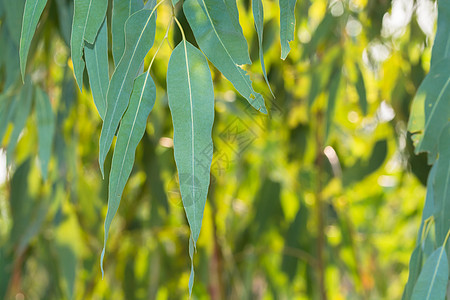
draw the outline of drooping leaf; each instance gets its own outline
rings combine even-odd
[[[329,136],[332,123],[334,118],[336,102],[338,92],[342,73],[340,65],[339,67],[335,69],[331,76],[333,77],[330,80],[329,86],[328,103],[326,113],[326,119],[325,138],[325,142],[326,142]]]
[[[368,106],[366,94],[366,88],[364,82],[364,78],[360,68],[359,67],[357,63],[355,66],[357,73],[357,78],[356,85],[355,85],[359,98],[359,104],[363,115],[367,115]]]
[[[436,240],[439,245],[443,243],[450,228],[450,122],[447,122],[447,124],[441,132],[439,140],[439,157],[435,164],[436,164],[436,174],[434,180],[434,210],[436,234]]]
[[[227,7],[223,1],[219,0],[186,0],[183,5],[183,9],[198,44],[207,57],[234,86],[239,93],[255,108],[263,113],[267,113],[263,97],[258,93],[253,90],[251,81],[248,74],[239,66],[251,63],[248,53],[248,45],[242,33],[236,29],[230,20],[233,18],[229,15]]]
[[[25,4],[25,0],[9,0],[7,1],[3,1],[5,12],[5,23],[15,47],[19,48],[23,16]]]
[[[200,51],[184,39],[173,51],[170,58],[167,73],[167,89],[169,106],[172,116],[174,131],[174,154],[177,167],[182,201],[191,230],[190,245],[190,251],[191,261],[193,258],[193,250],[199,237],[210,179],[210,169],[213,151],[213,147],[211,135],[214,118],[214,95],[211,74],[206,59]],[[190,292],[192,291],[193,277],[193,263],[189,285]]]
[[[74,11],[71,36],[71,52],[74,74],[80,90],[82,90],[83,74],[85,63],[83,59],[83,51],[85,40],[92,44],[94,41],[98,31],[105,17],[107,6],[107,0],[74,0]]]
[[[65,0],[56,0],[56,4],[58,15],[58,20],[60,32],[61,35],[67,45],[70,45],[71,32],[72,24],[72,17],[74,9],[74,5],[73,1]]]
[[[256,31],[257,31],[259,47],[259,56],[262,69],[264,77],[265,80],[273,97],[274,97],[274,95],[269,83],[266,72],[264,60],[263,41],[263,32],[264,16],[264,12],[263,5],[261,0],[252,0],[252,9],[255,25]]]
[[[427,189],[425,202],[422,214],[421,222],[420,227],[418,232],[417,243],[418,245],[421,241],[422,235],[424,229],[425,223],[426,220],[433,216],[434,210],[434,182],[436,174],[437,164],[434,164],[429,173],[427,181]]]
[[[14,114],[14,112],[16,105],[15,97],[8,97],[4,95],[0,96],[0,146],[1,146],[4,136],[6,130],[9,123],[11,119]]]
[[[438,150],[438,141],[439,135],[445,125],[447,124],[450,117],[450,106],[448,100],[450,97],[450,76],[448,76],[450,67],[450,56],[440,61],[434,65],[420,86],[414,99],[411,109],[411,115],[409,120],[408,129],[412,134],[412,138],[416,146],[415,153],[428,152],[428,161],[431,165],[436,159]]]
[[[118,65],[121,58],[124,52],[125,48],[125,23],[130,16],[134,13],[143,8],[143,0],[114,0],[112,10],[111,30],[112,36],[112,48],[113,58],[115,65]]]
[[[4,26],[5,30],[4,33],[5,33],[3,42],[5,46],[1,45],[5,48],[5,70],[6,74],[3,89],[4,92],[14,87],[17,82],[20,81],[20,72],[19,51],[18,46],[14,43],[12,37]]]
[[[89,77],[89,81],[94,101],[95,104],[101,118],[104,119],[106,108],[106,97],[109,84],[108,48],[108,38],[107,25],[106,18],[101,26],[94,44],[90,44],[86,43],[84,50],[87,70]]]
[[[446,294],[448,279],[448,261],[445,249],[446,248],[441,246],[433,252],[429,258],[426,261],[414,287],[411,299],[414,300],[425,300],[444,299]]]
[[[405,287],[405,289],[402,296],[402,300],[410,300],[412,295],[413,290],[419,276],[421,269],[422,265],[423,253],[420,247],[420,245],[416,246],[416,247],[412,253],[409,264],[409,274],[407,283]]]
[[[30,113],[32,101],[33,93],[33,86],[29,77],[25,79],[25,83],[22,88],[20,93],[15,101],[18,101],[18,109],[15,110],[15,114],[13,118],[13,125],[14,127],[10,137],[7,150],[8,164],[11,162],[11,157],[12,157],[20,134],[24,128],[28,117]]]
[[[22,27],[20,41],[20,47],[19,51],[20,59],[20,68],[22,76],[22,79],[24,79],[25,71],[27,60],[29,48],[39,20],[42,13],[46,5],[47,0],[26,0],[25,7],[23,15]]]
[[[99,160],[100,168],[103,175],[103,164],[112,142],[115,133],[121,118],[127,108],[133,86],[133,82],[144,58],[152,46],[154,41],[156,25],[156,17],[153,11],[145,10],[141,10],[131,16],[126,23],[126,45],[124,53],[112,76],[107,94],[107,105],[105,117],[100,136],[99,151]]]
[[[296,0],[279,0],[280,12],[280,33],[281,53],[281,57],[284,61],[289,53],[290,49],[289,42],[294,39],[295,25],[295,10]]]
[[[45,181],[47,177],[47,171],[52,149],[53,142],[55,129],[55,118],[50,101],[49,97],[43,90],[36,86],[35,106],[37,118],[37,122],[39,142],[39,157],[41,168],[42,175]]]
[[[105,252],[109,229],[113,218],[118,209],[124,188],[133,168],[135,156],[135,151],[144,133],[148,116],[154,105],[156,96],[156,87],[148,71],[135,79],[129,106],[122,119],[113,156],[109,179],[108,208],[105,223],[105,231],[104,246],[101,257],[101,266],[103,274],[103,260]]]
[[[450,1],[437,1],[438,11],[437,29],[435,39],[433,45],[431,59],[431,68],[440,60],[450,56]]]

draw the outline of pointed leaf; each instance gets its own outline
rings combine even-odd
[[[105,17],[107,5],[107,0],[74,0],[74,11],[71,38],[71,52],[74,74],[80,90],[82,89],[83,77],[83,73],[85,65],[83,58],[83,51],[85,40],[93,44],[97,33]]]
[[[27,60],[29,48],[39,20],[42,13],[46,5],[47,0],[26,0],[25,7],[23,17],[19,51],[20,57],[20,67],[23,80],[24,79],[25,71]]]
[[[125,23],[130,16],[134,13],[143,8],[143,0],[113,0],[112,15],[111,25],[112,39],[112,48],[113,58],[115,65],[119,65],[118,64],[121,58],[125,49]]]
[[[154,82],[148,72],[137,77],[134,83],[133,90],[128,108],[123,117],[119,130],[116,144],[113,156],[109,180],[108,207],[105,223],[105,231],[104,246],[101,257],[101,266],[103,274],[103,261],[109,229],[113,218],[118,209],[124,188],[133,168],[135,157],[135,151],[145,131],[148,116],[154,105],[156,96],[156,90]]]
[[[431,59],[431,67],[433,67],[436,63],[442,59],[450,56],[450,1],[438,1],[437,5],[438,9],[437,8],[438,14],[437,27],[435,39],[433,45]]]
[[[261,0],[252,0],[252,10],[256,29],[258,37],[259,49],[259,56],[262,69],[265,81],[273,97],[275,97],[269,83],[266,72],[264,60],[263,41],[263,30],[264,16],[264,12],[263,5]]]
[[[422,265],[423,253],[419,244],[413,251],[410,259],[409,266],[409,274],[408,279],[402,298],[402,300],[410,300],[412,295],[413,290],[419,276],[421,269]]]
[[[444,299],[446,294],[448,278],[448,261],[445,249],[446,248],[441,246],[432,253],[430,257],[426,260],[412,293],[411,300],[427,300]]]
[[[295,25],[295,10],[296,0],[279,0],[280,12],[280,33],[281,53],[281,57],[284,61],[289,53],[290,49],[289,42],[294,39]]]
[[[230,21],[233,17],[228,12],[228,8],[222,0],[186,0],[183,5],[184,12],[198,44],[207,57],[234,86],[239,93],[255,108],[263,113],[267,113],[263,97],[258,93],[253,90],[251,81],[248,74],[239,66],[251,63],[248,54],[248,45],[241,31],[238,31]]]
[[[107,24],[106,17],[99,31],[96,39],[93,45],[86,43],[84,50],[85,54],[86,66],[89,77],[89,81],[94,101],[95,104],[101,118],[104,119],[106,108],[106,96],[109,84],[108,50],[108,39]]]
[[[131,16],[126,23],[126,45],[124,53],[112,76],[107,94],[107,107],[100,137],[99,152],[99,158],[100,168],[103,175],[103,169],[104,161],[111,145],[115,133],[121,118],[127,108],[133,86],[133,82],[144,58],[152,46],[154,41],[156,25],[156,17],[154,11],[144,10],[140,10]]]
[[[55,129],[55,118],[50,101],[49,97],[43,90],[36,86],[36,95],[35,99],[36,103],[35,109],[36,109],[39,144],[39,157],[41,168],[42,176],[46,181],[48,165],[51,155]]]
[[[193,264],[193,251],[200,233],[204,209],[210,181],[210,169],[213,151],[213,147],[211,135],[214,118],[214,96],[212,79],[206,58],[200,51],[184,39],[172,52],[169,62],[167,74],[167,89],[169,106],[172,116],[174,131],[174,154],[177,167],[181,193],[183,204],[191,230],[190,242],[191,274],[189,282],[189,289],[191,294],[194,277]]]
[[[450,56],[440,61],[431,68],[429,73],[421,84],[413,101],[410,118],[408,126],[408,130],[413,134],[412,138],[416,146],[415,153],[428,152],[428,161],[431,165],[436,159],[438,150],[438,142],[439,134],[447,123],[450,117],[450,106],[447,101],[450,97],[450,77],[448,74],[450,67]]]

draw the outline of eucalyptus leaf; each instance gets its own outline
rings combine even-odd
[[[411,298],[413,300],[433,300],[444,299],[446,294],[448,279],[448,261],[445,249],[446,248],[441,246],[433,252],[429,258],[425,262],[422,270],[414,287]]]
[[[415,153],[428,152],[428,163],[433,163],[437,158],[439,134],[447,123],[450,117],[450,106],[447,101],[450,97],[450,77],[448,71],[450,68],[450,57],[447,57],[434,65],[420,86],[414,99],[411,109],[411,115],[409,120],[408,129],[412,134],[412,138],[416,147]]]
[[[3,3],[5,11],[5,23],[15,47],[19,48],[21,34],[22,22],[25,4],[25,0],[3,0]]]
[[[248,45],[241,31],[237,30],[230,20],[234,19],[228,12],[228,8],[222,0],[186,0],[183,5],[184,12],[198,44],[207,57],[216,67],[234,86],[239,93],[256,109],[264,113],[267,113],[263,97],[258,93],[253,90],[251,81],[249,75],[239,66],[251,63],[248,53]]]
[[[107,24],[106,18],[101,26],[94,44],[93,45],[86,43],[84,50],[86,63],[86,67],[89,77],[89,81],[94,101],[95,104],[101,118],[104,119],[106,108],[106,97],[109,84],[108,48],[108,39]]]
[[[192,262],[194,249],[199,236],[210,180],[210,168],[212,160],[213,148],[211,135],[214,118],[214,95],[212,79],[206,58],[201,52],[184,39],[173,51],[170,58],[167,73],[167,89],[169,106],[172,116],[174,131],[174,154],[177,167],[182,201],[191,230],[190,245],[190,256]],[[192,265],[188,290],[192,291],[193,278],[194,274]]]
[[[289,42],[294,40],[295,24],[295,10],[296,0],[279,0],[280,12],[280,33],[281,53],[281,57],[284,61],[289,53],[290,49]]]
[[[331,127],[333,123],[335,113],[336,101],[338,93],[341,80],[342,70],[341,72],[341,68],[339,65],[334,71],[331,76],[330,82],[329,84],[328,103],[326,111],[326,119],[325,138],[325,142],[327,141],[331,130]]]
[[[365,88],[364,78],[360,68],[359,67],[357,63],[355,66],[357,74],[357,79],[355,87],[356,87],[357,93],[359,97],[359,104],[363,115],[367,115],[368,107],[366,92],[366,86]]]
[[[103,275],[103,260],[105,252],[109,229],[113,218],[118,209],[124,188],[131,173],[135,158],[135,151],[145,131],[148,116],[154,105],[156,96],[156,87],[148,71],[138,77],[134,80],[133,90],[128,108],[123,117],[118,133],[117,141],[115,146],[110,173],[109,180],[108,207],[105,223],[105,231],[104,246],[101,257],[101,267]]]
[[[124,52],[125,48],[125,24],[128,18],[134,13],[143,8],[144,5],[142,0],[113,0],[112,13],[111,25],[112,41],[112,47],[113,59],[116,66],[119,62]]]
[[[255,25],[256,31],[257,31],[259,47],[259,56],[264,78],[269,89],[273,97],[275,97],[269,83],[266,72],[264,60],[263,41],[263,34],[264,16],[264,12],[263,5],[261,0],[252,0],[252,9]]]
[[[39,157],[41,168],[41,172],[45,181],[47,177],[48,164],[50,160],[54,136],[55,128],[55,118],[50,101],[49,97],[43,90],[36,86],[35,106],[37,119],[37,125],[39,141]]]
[[[143,9],[137,12],[130,17],[126,23],[126,45],[124,54],[113,74],[108,88],[107,97],[107,105],[105,117],[100,136],[99,151],[99,162],[102,175],[104,172],[103,167],[106,156],[112,143],[113,138],[120,121],[128,105],[133,86],[133,82],[146,55],[152,46],[155,38],[156,22],[156,17],[153,11]]]
[[[25,71],[29,49],[34,34],[39,20],[42,13],[46,5],[47,0],[26,0],[24,12],[23,17],[21,34],[20,41],[20,47],[19,51],[20,59],[20,68],[22,76],[22,79],[24,79]]]
[[[435,38],[433,45],[431,59],[431,67],[433,67],[436,63],[442,59],[450,56],[450,1],[437,1],[438,10],[437,8],[438,13],[437,28]]]
[[[83,59],[83,51],[85,40],[90,43],[94,42],[97,33],[105,17],[107,6],[107,0],[74,0],[74,11],[71,36],[71,52],[74,74],[80,90],[82,90],[83,78],[85,63]]]

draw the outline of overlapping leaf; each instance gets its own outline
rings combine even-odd
[[[251,81],[248,75],[239,65],[251,64],[248,54],[248,48],[247,43],[242,33],[242,29],[237,30],[233,24],[233,16],[230,15],[228,6],[221,0],[188,0],[184,2],[183,7],[186,17],[192,29],[196,40],[201,49],[209,59],[234,86],[239,93],[255,108],[263,113],[267,113],[263,97],[258,93],[253,90]]]
[[[41,168],[42,175],[45,181],[47,174],[48,164],[50,159],[54,136],[55,128],[55,119],[51,104],[48,96],[43,90],[36,86],[35,107],[36,111],[38,132],[39,142],[39,157]]]
[[[133,86],[133,82],[146,55],[152,46],[154,41],[156,25],[156,17],[154,11],[147,10],[143,9],[132,15],[127,21],[125,27],[126,47],[122,58],[116,68],[111,79],[107,94],[107,107],[103,125],[101,131],[99,147],[99,160],[100,168],[103,175],[104,161],[111,145],[115,133],[119,123],[128,105]]]
[[[431,64],[432,68],[437,62],[446,57],[450,57],[450,1],[437,1],[438,9],[438,14],[437,29],[432,51]]]
[[[27,60],[29,50],[33,35],[34,35],[38,22],[48,0],[26,0],[25,7],[23,15],[22,27],[20,41],[20,47],[19,51],[20,59],[20,67],[22,75],[22,79],[24,79],[25,71]]]
[[[199,236],[210,179],[210,171],[213,149],[211,134],[214,120],[214,95],[211,74],[206,59],[200,51],[189,43],[184,40],[173,50],[170,58],[167,73],[167,88],[169,105],[172,116],[174,131],[174,152],[178,173],[181,196],[191,230],[190,246],[191,261],[193,257],[193,249]],[[193,281],[193,264],[189,286],[191,292]]]
[[[107,24],[106,18],[101,26],[94,44],[86,44],[84,50],[87,70],[89,77],[89,81],[94,101],[95,104],[101,118],[104,119],[106,108],[106,97],[109,84],[108,50],[108,39]]]
[[[114,0],[112,10],[111,30],[112,36],[112,48],[113,58],[116,65],[118,64],[124,52],[125,48],[125,32],[124,28],[127,20],[132,14],[143,8],[143,0]]]
[[[294,39],[295,25],[295,10],[296,0],[279,0],[280,12],[280,33],[281,53],[281,57],[284,61],[289,53],[290,49],[289,42]]]
[[[146,72],[135,79],[129,106],[122,119],[113,156],[109,180],[108,207],[105,223],[105,231],[104,246],[101,257],[101,267],[103,273],[103,261],[109,229],[113,218],[119,206],[124,187],[131,173],[134,162],[136,148],[144,133],[148,116],[154,105],[156,96],[156,90],[154,82],[148,72]]]
[[[445,125],[447,124],[450,117],[450,107],[448,99],[450,98],[450,78],[449,74],[450,66],[450,56],[440,61],[433,66],[421,85],[413,101],[411,109],[411,114],[408,126],[408,130],[413,133],[413,140],[416,146],[415,153],[428,152],[428,162],[433,163],[436,159],[438,151],[438,141],[439,135]]]
[[[92,44],[94,41],[98,31],[105,17],[108,0],[74,0],[74,11],[71,36],[71,54],[74,72],[76,80],[81,91],[82,88],[83,78],[83,73],[85,65],[83,58],[83,51],[85,40]]]

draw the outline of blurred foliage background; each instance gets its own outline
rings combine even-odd
[[[299,0],[296,6],[296,38],[286,61],[280,60],[278,3],[265,0],[264,51],[269,80],[276,98],[272,98],[262,76],[250,1],[238,1],[241,24],[248,42],[253,65],[248,68],[257,90],[264,94],[270,113],[266,116],[255,112],[211,64],[215,86],[216,110],[213,138],[215,145],[211,176],[211,184],[195,261],[196,275],[193,299],[378,299],[400,299],[407,279],[409,258],[414,247],[425,195],[424,187],[429,170],[425,157],[414,155],[406,127],[412,98],[429,68],[430,51],[435,29],[436,3],[430,0]],[[99,263],[107,201],[107,178],[102,180],[97,161],[101,122],[92,100],[87,79],[82,93],[76,88],[68,47],[73,9],[73,0],[49,0],[44,11],[31,47],[28,70],[33,83],[49,95],[56,122],[48,177],[45,181],[40,173],[35,104],[28,113],[18,96],[22,88],[19,68],[18,45],[24,0],[0,0],[0,299],[186,299],[190,266],[188,251],[189,232],[179,192],[172,145],[172,125],[167,100],[165,75],[171,50],[180,40],[179,30],[172,25],[169,40],[158,54],[151,72],[157,86],[157,100],[148,120],[146,132],[137,152],[135,165],[111,229],[105,264],[106,272],[102,281]],[[156,46],[162,40],[173,11],[168,1],[158,9]],[[174,11],[188,33],[188,25],[179,4]],[[154,53],[153,48],[145,59],[147,66]],[[192,33],[186,36],[195,44]]]

